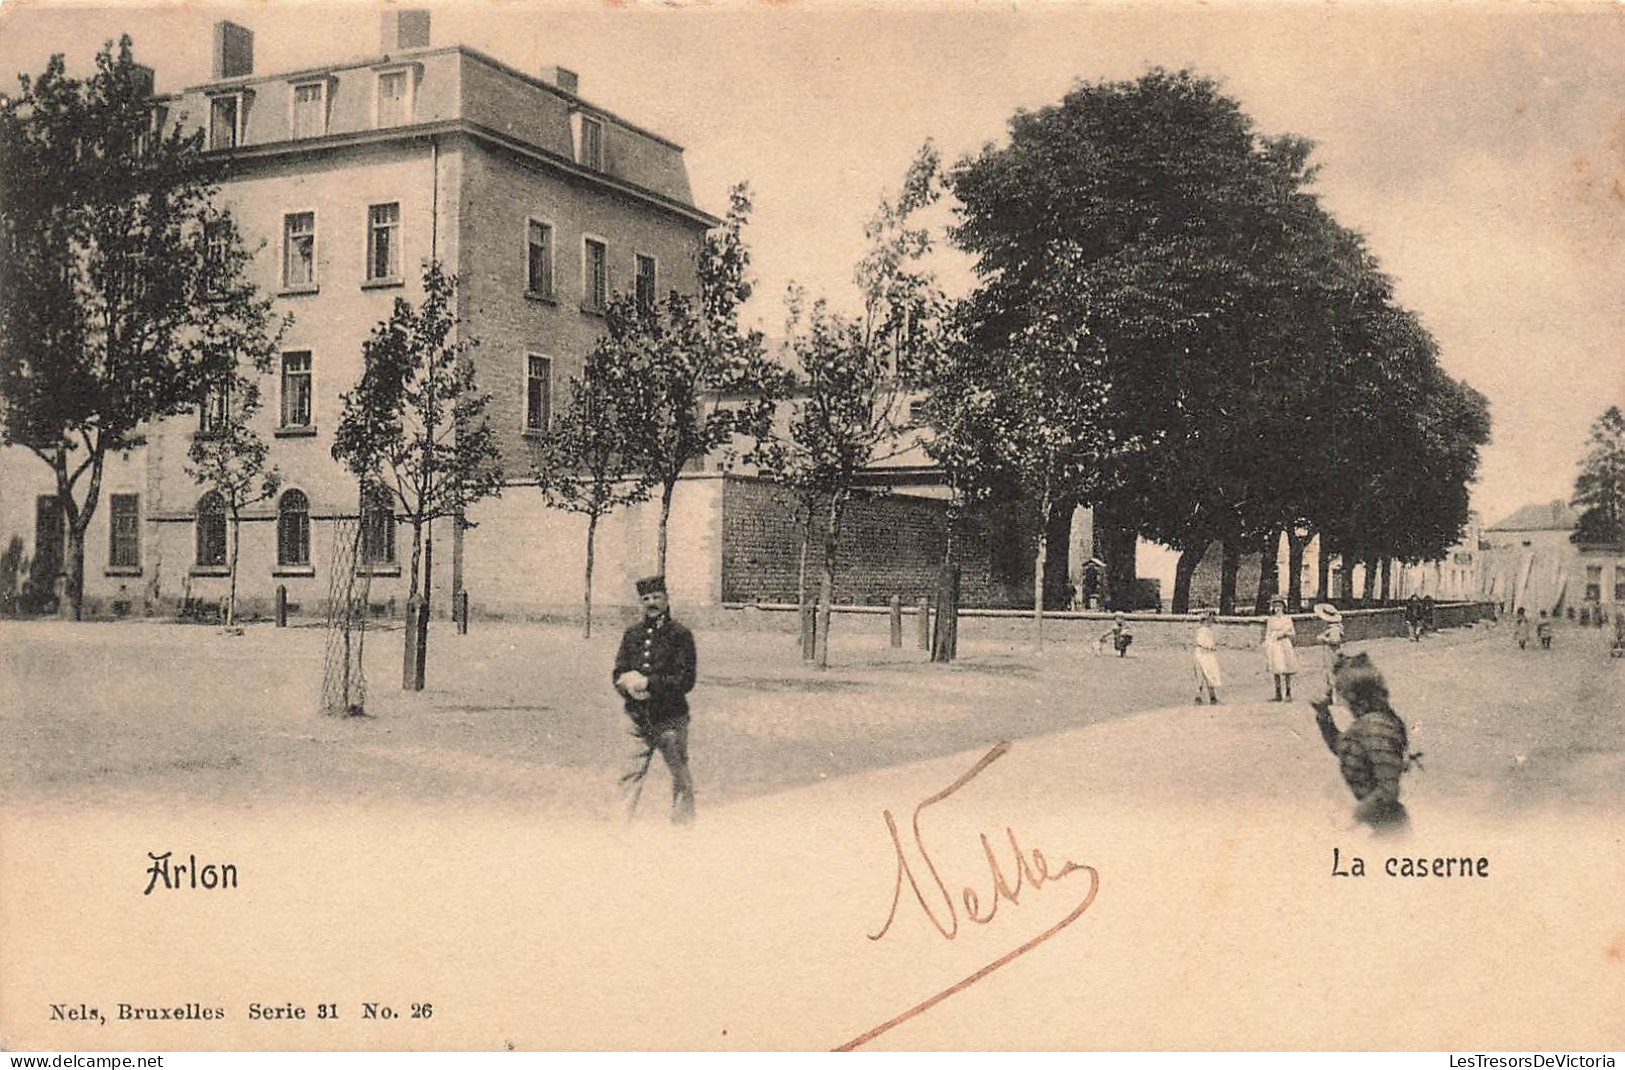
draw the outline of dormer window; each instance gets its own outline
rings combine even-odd
[[[325,80],[297,83],[292,86],[292,101],[291,130],[293,139],[318,137],[327,134],[328,118],[328,86]]]
[[[379,128],[407,124],[413,120],[413,86],[412,71],[405,67],[380,70],[377,75],[376,96],[376,124]]]
[[[245,94],[240,92],[213,95],[210,102],[208,145],[211,150],[221,150],[235,148],[242,144],[246,114]]]
[[[583,166],[596,170],[603,170],[603,124],[600,120],[582,114],[580,121],[578,162]]]

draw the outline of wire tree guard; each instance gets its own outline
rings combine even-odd
[[[360,716],[365,714],[366,684],[363,659],[370,591],[370,571],[356,567],[361,554],[362,524],[358,518],[335,518],[332,522],[333,548],[325,625],[326,633],[321,700],[322,713],[333,716]]]

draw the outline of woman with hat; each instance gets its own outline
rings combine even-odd
[[[1294,647],[1294,625],[1291,617],[1287,615],[1285,599],[1278,596],[1271,599],[1271,613],[1266,622],[1262,646],[1265,653],[1268,669],[1274,677],[1275,695],[1271,701],[1283,701],[1283,682],[1285,700],[1291,701],[1291,678],[1299,669]]]
[[[1217,688],[1222,685],[1222,679],[1216,655],[1216,644],[1212,626],[1216,618],[1214,610],[1208,608],[1200,611],[1200,623],[1195,635],[1195,646],[1193,658],[1197,689],[1195,704],[1200,705],[1204,703],[1204,689],[1208,700],[1213,704],[1219,704]]]
[[[1344,630],[1340,612],[1330,603],[1322,603],[1315,606],[1314,611],[1316,617],[1329,625],[1318,638],[1325,652],[1325,678],[1327,691],[1331,692],[1335,685],[1335,671],[1337,663],[1341,658],[1344,638]]]

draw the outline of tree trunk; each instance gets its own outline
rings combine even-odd
[[[1075,507],[1069,500],[1051,504],[1048,518],[1043,526],[1042,534],[1046,547],[1046,558],[1043,577],[1044,604],[1046,609],[1068,609],[1070,540],[1072,517]]]
[[[831,496],[826,522],[823,562],[820,573],[819,600],[815,644],[815,662],[818,668],[823,669],[828,667],[828,651],[841,512],[844,504],[839,493]]]
[[[1320,535],[1317,559],[1317,591],[1316,598],[1317,602],[1327,602],[1332,601],[1332,593],[1330,589],[1330,568],[1331,554],[1326,536]]]
[[[1092,518],[1095,553],[1106,565],[1102,605],[1109,609],[1127,609],[1137,580],[1137,537],[1131,509],[1111,502],[1094,507]]]
[[[1033,594],[1034,602],[1035,646],[1041,652],[1044,644],[1043,622],[1044,598],[1044,579],[1047,554],[1048,533],[1050,514],[1050,502],[1047,494],[1040,499],[1033,574],[1034,590]]]
[[[432,581],[433,547],[432,520],[426,526],[424,542],[424,576],[419,617],[416,624],[418,639],[414,672],[414,690],[422,690],[426,685],[426,663],[430,614],[432,599]]]
[[[816,655],[816,612],[810,601],[807,579],[807,571],[812,531],[811,525],[813,504],[809,500],[806,510],[806,519],[803,525],[798,563],[797,586],[797,595],[799,635],[803,661],[812,661]]]
[[[1260,576],[1254,604],[1254,613],[1260,615],[1266,614],[1269,610],[1271,601],[1279,591],[1278,562],[1278,554],[1280,531],[1272,529],[1266,534],[1260,549]]]
[[[957,657],[957,620],[960,596],[960,566],[951,563],[944,566],[937,583],[935,624],[932,634],[930,660],[935,663],[950,663]]]
[[[234,511],[231,526],[231,544],[229,562],[229,576],[228,597],[226,607],[225,624],[228,628],[235,625],[235,605],[237,593],[237,582],[240,547],[240,516]]]
[[[1225,615],[1234,615],[1236,607],[1236,592],[1240,558],[1240,547],[1234,536],[1226,535],[1222,541],[1222,559],[1219,603],[1219,613]]]
[[[1377,572],[1376,560],[1372,558],[1365,561],[1362,589],[1362,604],[1369,606],[1373,600],[1376,586]]]
[[[960,570],[954,559],[957,546],[957,529],[961,508],[957,496],[950,500],[946,512],[946,533],[943,558],[940,564],[935,593],[935,625],[931,633],[930,660],[934,663],[950,663],[957,657],[957,622],[960,594]]]
[[[1383,557],[1381,564],[1381,600],[1384,604],[1390,600],[1391,592],[1391,574],[1392,558]]]
[[[1298,612],[1303,606],[1302,578],[1303,560],[1308,539],[1307,535],[1300,535],[1294,526],[1289,526],[1286,530],[1289,550],[1287,599],[1289,612]]]
[[[599,515],[595,513],[589,515],[589,524],[587,533],[584,594],[584,639],[590,639],[592,623],[592,582],[593,576],[596,528],[599,520]]]
[[[1180,614],[1190,612],[1190,590],[1194,574],[1206,552],[1208,544],[1204,543],[1181,551],[1176,563],[1176,573],[1170,608],[1170,612]]]
[[[422,521],[414,516],[413,523],[412,555],[410,568],[408,598],[416,597],[420,590],[420,567],[422,559],[422,546],[423,540]]]
[[[656,574],[664,575],[666,569],[669,519],[675,488],[675,479],[663,484],[661,502],[661,509],[657,537],[657,549]]]
[[[63,596],[63,605],[59,607],[59,614],[74,621],[81,621],[83,617],[85,538],[83,529],[76,523],[67,524],[65,564],[66,568],[66,584]]]

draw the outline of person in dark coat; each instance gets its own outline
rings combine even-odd
[[[1390,706],[1386,682],[1365,653],[1339,659],[1335,672],[1335,693],[1354,715],[1351,725],[1340,732],[1331,713],[1333,694],[1330,690],[1321,701],[1313,702],[1317,725],[1328,748],[1339,759],[1340,773],[1357,801],[1354,818],[1381,834],[1407,831],[1409,816],[1399,797],[1401,776],[1419,755],[1408,753],[1409,740],[1406,726]]]
[[[615,661],[611,679],[625,703],[625,711],[634,724],[633,733],[644,745],[640,768],[622,779],[636,784],[639,792],[653,754],[658,751],[670,769],[673,785],[673,823],[692,823],[695,811],[694,792],[687,747],[690,714],[687,696],[695,685],[697,665],[695,644],[691,630],[671,618],[664,576],[654,576],[637,581],[637,590],[643,609],[643,618],[625,631]]]
[[[1413,593],[1406,603],[1404,617],[1411,641],[1419,641],[1425,624],[1425,613],[1423,601],[1418,594]]]

